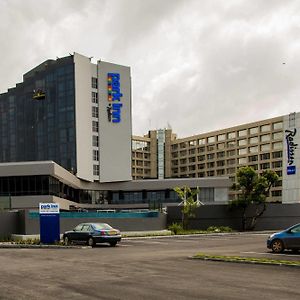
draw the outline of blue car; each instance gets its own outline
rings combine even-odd
[[[284,251],[285,249],[294,250],[300,250],[300,223],[299,223],[287,229],[273,234],[268,237],[267,243],[267,247],[270,249],[275,253],[280,253]]]

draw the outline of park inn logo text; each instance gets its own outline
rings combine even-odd
[[[116,73],[108,73],[107,76],[107,87],[108,99],[107,97],[108,102],[107,111],[108,121],[114,123],[120,123],[121,121],[121,109],[123,105],[121,102],[121,97],[124,95],[121,93],[120,86],[120,74]]]

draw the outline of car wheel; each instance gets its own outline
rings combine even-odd
[[[94,239],[91,237],[89,237],[87,242],[88,246],[89,246],[93,247],[95,244]]]
[[[66,246],[70,245],[70,241],[71,242],[68,237],[69,236],[65,236],[63,240],[64,241],[64,245]]]
[[[110,242],[110,246],[113,247],[115,247],[117,243],[118,242]]]
[[[279,253],[283,252],[284,248],[283,242],[281,240],[277,239],[276,239],[272,242],[271,247],[272,251],[275,253]]]

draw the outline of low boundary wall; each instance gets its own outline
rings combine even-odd
[[[210,226],[228,226],[236,230],[241,230],[241,211],[237,210],[229,210],[228,205],[205,205],[196,209],[196,216],[194,219],[190,219],[189,225],[191,229],[206,229]],[[276,230],[286,228],[297,223],[300,223],[300,204],[286,204],[268,203],[267,208],[263,215],[258,219],[255,230]],[[174,223],[181,223],[181,206],[172,206],[167,209],[168,213],[167,218],[167,225]]]

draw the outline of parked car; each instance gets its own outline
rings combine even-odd
[[[300,250],[300,223],[281,231],[273,234],[268,237],[267,242],[267,247],[276,253],[280,253],[282,252],[286,249],[293,250]]]
[[[75,227],[72,231],[68,231],[63,234],[63,240],[65,245],[68,245],[72,243],[85,243],[90,246],[93,246],[98,243],[108,243],[112,246],[116,246],[117,243],[121,241],[121,234],[119,230],[115,229],[109,225],[105,223],[81,223]]]

